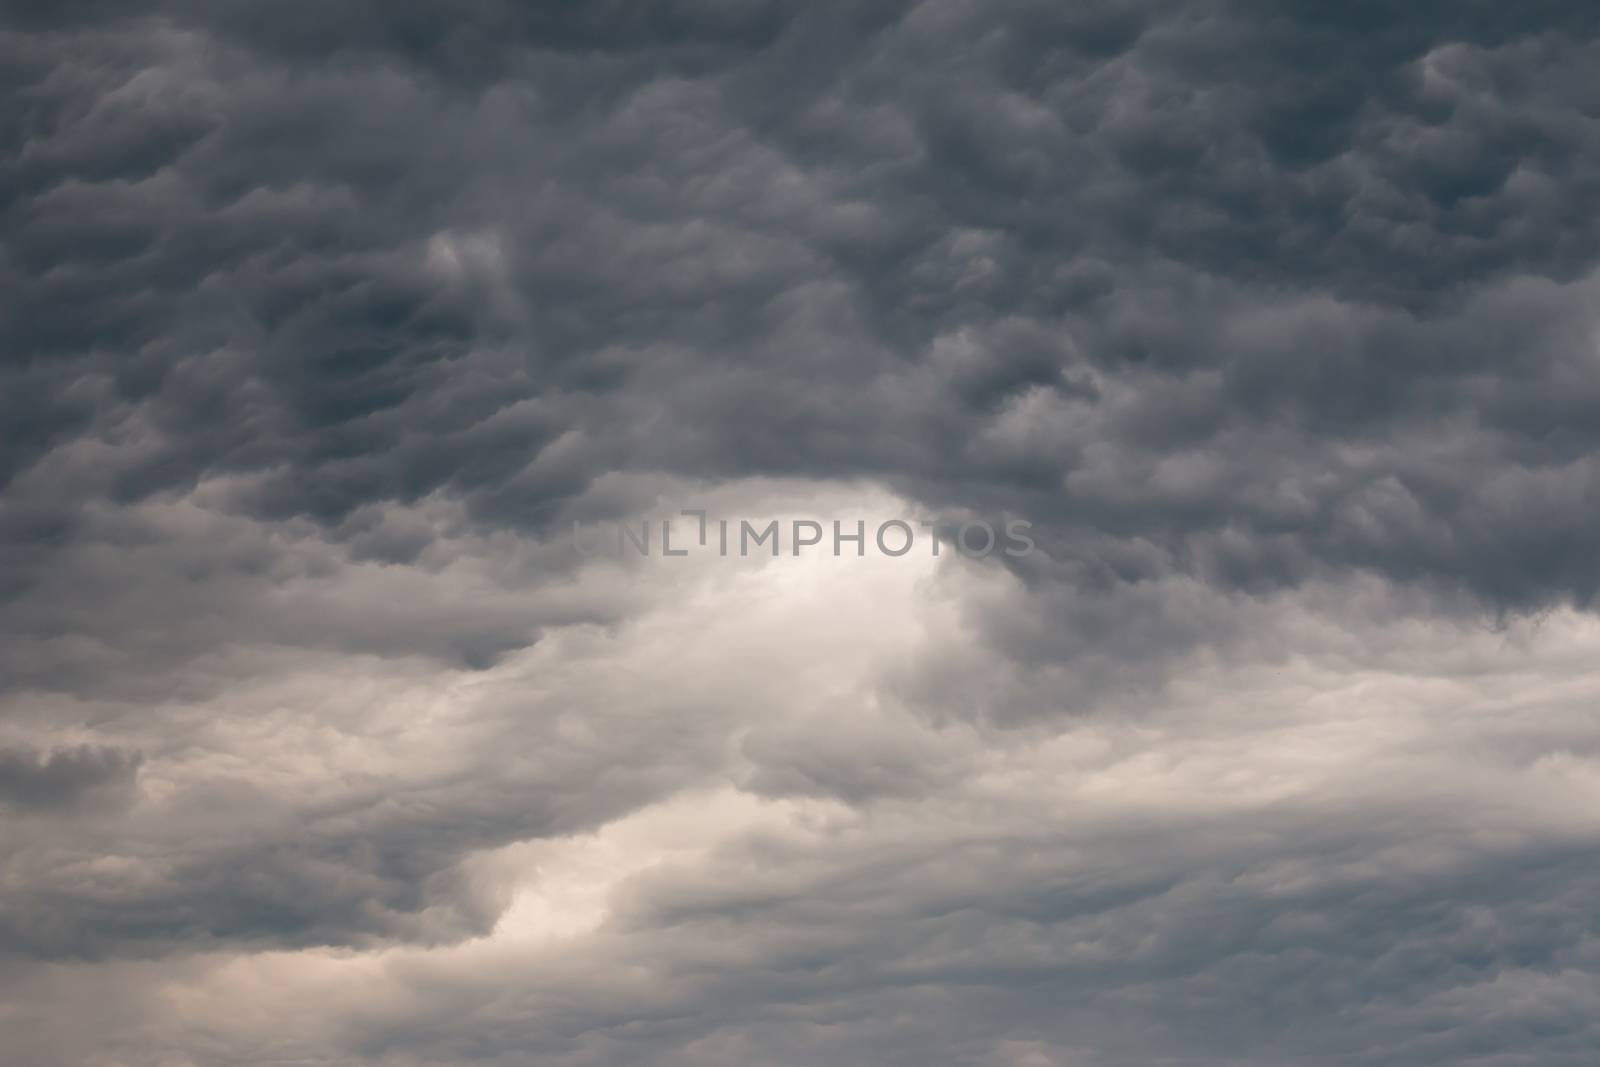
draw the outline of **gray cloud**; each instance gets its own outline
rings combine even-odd
[[[1595,1040],[1591,683],[1600,535],[1600,300],[1600,12],[1587,3],[1010,2],[262,5],[179,1],[142,5],[6,3],[0,20],[0,628],[0,988],[17,993],[21,1063],[966,1063],[989,1065],[1584,1062]],[[1039,550],[1026,558],[861,563],[582,561],[565,542],[572,520],[656,516],[697,504],[754,516],[875,512],[1030,519]]]
[[[19,749],[0,749],[0,803],[25,811],[50,810],[78,805],[108,791],[124,789],[132,784],[137,774],[141,756],[114,748],[84,745],[42,753]]]
[[[538,528],[605,469],[651,467],[698,475],[774,472],[873,476],[943,502],[998,483],[1038,512],[1063,495],[1091,527],[1154,523],[1179,557],[1228,522],[1261,553],[1286,538],[1311,559],[1461,583],[1498,605],[1592,597],[1593,576],[1579,559],[1511,575],[1494,555],[1421,559],[1400,530],[1351,546],[1324,532],[1348,487],[1317,473],[1416,430],[1463,433],[1523,502],[1586,456],[1593,361],[1571,345],[1588,331],[1587,153],[1591,15],[1556,4],[1536,35],[1479,5],[1260,18],[1245,4],[1187,13],[1122,4],[1059,17],[1027,6],[947,5],[847,17],[831,9],[559,16],[484,3],[447,20],[425,9],[379,14],[362,6],[318,26],[207,6],[129,22],[32,30],[22,92],[24,151],[11,167],[10,270],[28,297],[5,342],[26,358],[15,394],[29,409],[14,472],[65,433],[120,437],[137,424],[146,448],[121,450],[103,489],[121,500],[188,485],[207,472],[260,471],[252,512],[336,522],[364,503],[458,492],[485,521]],[[1167,403],[1126,427],[1091,425],[1130,469],[1177,446],[1228,465],[1236,451],[1288,445],[1300,460],[1275,473],[1309,498],[1314,528],[1289,531],[1221,496],[1197,513],[1174,486],[1150,486],[1140,510],[1071,491],[1095,464],[1058,439],[984,457],[965,447],[1032,389],[1105,412],[1095,381]],[[1533,504],[1545,537],[1580,545],[1590,532],[1562,494]],[[1486,503],[1449,488],[1417,506],[1445,522]],[[1355,475],[1367,484],[1412,474],[1393,456]],[[1236,556],[1241,582],[1284,578]],[[529,463],[577,433],[570,460]],[[932,68],[921,59],[956,40],[974,42]]]

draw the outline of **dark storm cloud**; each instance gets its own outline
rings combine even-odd
[[[1232,690],[1208,668],[1296,670],[1311,623],[1376,633],[1319,660],[1448,688],[1476,668],[1396,662],[1443,655],[1404,623],[1593,608],[1600,569],[1600,9],[1590,2],[1080,3],[204,3],[6,3],[0,21],[0,784],[1,954],[37,961],[452,943],[494,931],[511,893],[492,856],[517,841],[574,839],[714,780],[771,802],[839,805],[867,829],[831,852],[752,838],[629,884],[562,992],[531,986],[487,1017],[367,1010],[332,1041],[355,1063],[519,1062],[534,1048],[562,1063],[929,1062],[994,1064],[1292,1062],[1582,1062],[1594,1000],[1592,835],[1543,809],[1486,834],[1407,793],[1359,801],[1339,789],[1190,825],[1160,805],[1070,837],[1035,827],[1063,817],[1001,787],[1030,745],[1116,710],[1157,734],[1148,759],[1178,767],[1233,718],[1170,727],[1159,706],[1186,685]],[[933,514],[1030,518],[1040,552],[957,587],[952,635],[882,652],[882,676],[780,715],[817,679],[790,664],[745,676],[770,650],[718,657],[646,626],[686,586],[577,576],[551,546],[571,516],[636,514],[673,490],[750,478],[883,485]],[[1588,734],[1533,725],[1565,696],[1539,690],[1506,736],[1472,734],[1508,779],[1539,761],[1581,807]],[[1481,752],[1455,749],[1390,772],[1445,778],[1459,807]],[[1239,779],[1282,756],[1246,730]],[[829,700],[860,700],[887,718],[826,719]],[[614,643],[543,650],[542,637],[603,632]],[[219,1038],[204,1062],[262,1062]],[[1321,676],[1260,699],[1294,708]],[[1359,749],[1311,731],[1306,751]],[[1443,745],[1422,722],[1401,745]]]
[[[1419,862],[1399,859],[1417,847],[1312,814],[1281,814],[1298,829],[1322,821],[1322,828],[1292,843],[1270,824],[1239,823],[1216,837],[1190,826],[1186,842],[1142,840],[1143,862],[1101,854],[1092,834],[1069,853],[1021,830],[1034,849],[1024,872],[1004,870],[1016,843],[970,842],[935,855],[902,852],[893,863],[812,855],[805,897],[777,897],[706,871],[682,882],[651,880],[628,900],[619,931],[664,954],[684,953],[702,966],[680,966],[708,984],[670,1005],[710,1016],[680,1029],[664,1009],[658,1039],[717,1030],[753,1013],[750,1001],[808,1005],[829,1023],[822,1062],[913,1063],[958,1049],[961,1062],[974,1062],[1007,1039],[1042,1039],[1043,1048],[1093,1048],[1094,1062],[1305,1063],[1450,1063],[1464,1057],[1516,1056],[1535,1031],[1550,1035],[1540,1054],[1552,1063],[1577,1063],[1596,1033],[1584,1010],[1593,990],[1579,975],[1593,964],[1584,945],[1594,928],[1571,885],[1594,879],[1593,857],[1560,841],[1519,841],[1508,853],[1463,861],[1445,848]],[[1551,976],[1543,1004],[1501,995],[1491,1018],[1473,1019],[1474,987],[1514,973]],[[715,950],[696,950],[696,943],[752,946],[736,987],[720,983]],[[925,996],[926,1025],[886,1026],[902,996]],[[622,1039],[609,1051],[615,1062],[642,1062],[659,1053]],[[814,1030],[786,1035],[775,1011],[762,1038],[780,1048]],[[631,1005],[587,1021],[601,1031],[639,1010]],[[1320,1019],[1315,1004],[1345,1003],[1346,1020]],[[884,899],[897,901],[893,914],[862,922]],[[733,1062],[690,1054],[675,1062]],[[1361,988],[1364,1001],[1350,1004],[1345,989]],[[748,857],[732,854],[723,859],[735,871]],[[844,998],[877,1007],[852,1012]],[[1544,902],[1537,911],[1522,906],[1530,896]]]
[[[106,747],[83,745],[75,748],[42,753],[16,749],[0,749],[0,805],[27,811],[46,810],[71,807],[93,798],[96,794],[125,788],[134,782],[141,759],[139,754]]]
[[[201,4],[94,23],[32,8],[7,42],[15,63],[5,271],[19,298],[6,322],[11,479],[50,448],[85,432],[111,439],[137,420],[151,445],[116,458],[103,491],[129,501],[227,471],[259,472],[251,512],[336,522],[363,503],[460,493],[485,520],[538,529],[604,469],[875,476],[944,503],[1005,485],[1014,511],[1066,501],[1088,529],[1154,528],[1180,565],[1225,526],[1253,544],[1212,580],[1283,581],[1281,542],[1310,560],[1462,583],[1498,605],[1591,598],[1596,571],[1568,550],[1592,534],[1585,485],[1596,377],[1588,326],[1597,205],[1593,15],[1584,5],[1541,5],[1538,18],[1479,4],[1314,8],[984,5],[628,8],[479,4],[451,12],[422,5],[322,12]],[[1028,444],[988,460],[969,448],[1008,403],[1041,389],[1104,413],[1097,378],[1170,399],[1108,443],[1130,473],[1179,451],[1252,477],[1238,455],[1286,445],[1297,461],[1280,470],[1312,512],[1293,530],[1237,500],[1191,508],[1181,486],[1143,486],[1115,504],[1070,486],[1085,461],[1070,441]],[[1495,505],[1469,486],[1417,486],[1397,455],[1345,474],[1342,447],[1383,450],[1419,427],[1473,435],[1472,449],[1543,534],[1535,544],[1495,525],[1462,549],[1382,529],[1355,546],[1331,530],[1344,498],[1396,478],[1424,517],[1454,526]],[[74,519],[70,502],[30,523],[25,499],[7,506],[11,537]],[[534,475],[529,463],[568,432],[580,435],[570,460]],[[950,342],[972,348],[953,365],[938,356]]]

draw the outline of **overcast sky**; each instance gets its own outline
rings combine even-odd
[[[1593,0],[1054,2],[195,0],[147,3],[4,0],[0,28],[0,1058],[10,1067],[1431,1067],[1593,1067],[1600,1055],[1600,10]],[[954,534],[972,523],[1027,524],[1031,550],[960,553]],[[717,521],[779,522],[780,550],[719,551]],[[890,519],[916,535],[902,556],[873,542]],[[650,531],[647,556],[613,537],[617,523]],[[796,521],[825,531],[821,547],[794,552]],[[866,536],[832,553],[830,523]]]

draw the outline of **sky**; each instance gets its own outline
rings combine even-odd
[[[1592,1067],[1600,1053],[1600,16],[1592,1],[876,0],[80,2],[4,1],[0,14],[0,1037],[7,1067]]]

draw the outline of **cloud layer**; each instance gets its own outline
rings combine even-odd
[[[6,5],[0,21],[0,288],[0,1032],[20,1065],[961,1064],[1006,1067],[1172,1064],[1590,1064],[1598,1042],[1595,607],[1600,585],[1600,11],[1585,3],[1088,3],[254,4]],[[572,523],[654,522],[694,506],[732,519],[1026,519],[1038,549],[1025,556],[583,557]]]

